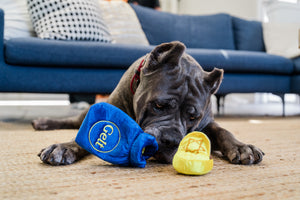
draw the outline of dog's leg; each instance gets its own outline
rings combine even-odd
[[[81,124],[84,119],[84,118],[88,111],[88,109],[84,110],[79,116],[72,117],[61,119],[55,119],[43,118],[37,119],[32,121],[32,125],[35,130],[46,130],[65,129],[79,129]]]
[[[227,157],[231,163],[236,164],[243,164],[245,165],[256,164],[262,161],[264,153],[258,148],[253,145],[247,144],[245,144],[237,140],[233,135],[233,134],[223,128],[220,127],[217,123],[213,122],[212,122],[206,126],[203,131],[210,138],[213,150],[217,150],[221,151],[223,155]]]
[[[53,144],[46,148],[41,150],[41,151],[38,155],[43,162],[52,165],[66,165],[71,164],[89,154],[87,151],[82,148],[73,140],[73,141],[67,143]]]
[[[87,151],[82,148],[73,140],[73,141],[65,143],[54,144],[44,149],[42,149],[38,155],[43,162],[52,165],[66,165],[71,164],[89,154]],[[82,122],[84,118],[88,111],[88,109],[78,116],[64,119],[57,120],[49,119],[37,119],[32,122],[33,127],[37,130],[42,130],[65,129],[79,129]]]

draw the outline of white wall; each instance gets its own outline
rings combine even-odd
[[[179,0],[160,0],[160,3],[162,10],[168,12],[177,14],[179,9],[178,7],[179,5]]]
[[[162,8],[165,11],[173,13],[184,14],[198,15],[219,13],[221,12],[226,13],[243,18],[248,19],[252,19],[261,21],[299,23],[300,19],[300,0],[236,0],[160,0]]]
[[[271,2],[269,3],[265,3],[267,18],[269,22],[282,23],[294,23],[299,24],[300,22],[300,2],[298,3],[278,2]]]
[[[163,10],[170,12],[182,14],[190,14],[194,15],[209,14],[219,13],[221,12],[226,13],[247,19],[251,19],[262,20],[262,15],[261,0],[160,0]]]

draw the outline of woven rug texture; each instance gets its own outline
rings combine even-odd
[[[234,133],[238,139],[246,143],[253,144],[261,148],[266,154],[261,164],[248,166],[232,165],[216,155],[211,156],[214,160],[214,166],[211,172],[202,176],[188,176],[178,174],[171,165],[160,164],[153,160],[149,160],[145,169],[121,167],[112,165],[101,160],[94,156],[89,156],[72,165],[54,167],[42,163],[37,155],[40,150],[51,144],[68,141],[75,137],[78,130],[35,131],[27,124],[16,124],[0,122],[0,171],[0,199],[99,199],[103,200],[132,199],[154,200],[163,199],[173,200],[212,199],[290,199],[300,199],[300,117],[289,117],[287,118],[221,118],[217,119],[220,125]]]

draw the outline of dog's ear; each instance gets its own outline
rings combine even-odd
[[[217,91],[218,90],[223,78],[223,71],[222,69],[214,68],[213,71],[209,72],[204,79],[205,83],[208,85],[210,93],[213,94],[215,94]]]
[[[165,65],[166,63],[168,67],[174,67],[178,66],[180,60],[186,48],[184,44],[178,41],[173,41],[175,42],[165,43],[159,45],[152,50],[148,58],[147,59],[148,64],[145,67],[145,71],[149,72],[154,71],[159,68],[163,66],[167,66]]]

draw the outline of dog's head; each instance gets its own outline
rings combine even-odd
[[[215,69],[211,72],[205,72],[197,62],[192,57],[185,53],[185,46],[179,42],[163,43],[156,47],[151,53],[147,55],[140,77],[140,83],[135,92],[134,99],[134,109],[136,120],[145,132],[155,136],[159,145],[159,149],[155,156],[157,160],[167,163],[171,162],[181,140],[186,134],[196,129],[210,113],[210,98],[218,89],[223,77],[223,70]]]

